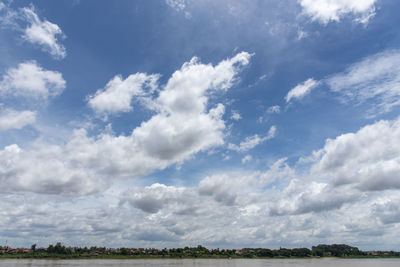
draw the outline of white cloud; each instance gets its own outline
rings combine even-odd
[[[274,105],[276,106],[272,106],[267,109],[267,113],[270,114],[275,114],[273,113],[278,114],[280,113],[280,106],[278,105]]]
[[[396,50],[390,50],[366,58],[352,65],[342,73],[339,73],[327,78],[326,83],[330,86],[331,90],[340,94],[345,102],[351,101],[356,104],[360,104],[369,101],[373,108],[370,111],[370,115],[377,113],[382,113],[390,111],[394,107],[400,105],[400,52]]]
[[[36,112],[30,111],[24,110],[26,111],[18,111],[10,109],[0,110],[0,131],[5,131],[11,129],[20,129],[28,125],[33,124],[35,123],[36,119]]]
[[[33,7],[28,8],[26,7],[21,9],[23,15],[25,20],[30,24],[24,31],[23,39],[33,44],[37,44],[41,46],[44,51],[49,52],[54,58],[63,59],[66,55],[66,51],[65,47],[58,42],[57,36],[64,38],[64,34],[58,25],[50,22],[46,20],[42,21],[35,12]]]
[[[253,159],[251,155],[247,155],[243,157],[241,161],[242,163],[243,164],[244,164],[251,161]]]
[[[287,103],[291,101],[293,99],[300,99],[302,98],[311,92],[312,89],[319,85],[319,82],[315,80],[312,78],[311,78],[291,89],[286,96],[285,99]]]
[[[125,200],[129,201],[134,207],[148,213],[156,213],[163,208],[173,202],[179,202],[186,188],[180,188],[172,186],[167,186],[162,184],[156,183],[146,187],[138,192],[139,191],[129,191],[125,192]]]
[[[243,119],[242,118],[239,112],[235,110],[232,110],[231,120],[232,119],[236,121],[241,120],[239,119]]]
[[[33,145],[31,149],[27,150],[23,150],[16,144],[5,147],[0,153],[0,178],[2,185],[1,192],[11,192],[26,191],[38,193],[70,195],[83,195],[96,192],[105,185],[92,170],[77,167],[79,163],[74,161],[73,155],[68,154],[68,150],[63,150],[59,146],[44,144],[39,142]]]
[[[272,183],[278,180],[289,179],[295,178],[296,174],[295,170],[290,167],[287,162],[288,157],[287,159],[286,157],[280,159],[276,161],[271,165],[270,165],[268,170],[260,174],[260,183],[263,185],[267,185]]]
[[[143,73],[137,73],[128,76],[124,81],[120,75],[116,76],[107,83],[105,89],[98,90],[95,94],[88,97],[88,104],[96,113],[103,114],[110,114],[122,112],[127,112],[132,110],[131,102],[134,97],[143,97],[148,95],[155,90],[157,81],[159,77],[158,75],[147,75]],[[150,91],[146,92],[143,87],[148,87]]]
[[[315,157],[317,162],[312,166],[312,172],[314,176],[325,177],[331,180],[331,183],[335,186],[351,185],[360,190],[373,190],[400,189],[400,182],[398,178],[400,171],[400,118],[394,121],[380,121],[362,128],[358,132],[354,133],[343,134],[334,139],[327,139],[325,146],[321,150],[314,152]]]
[[[361,23],[367,23],[369,19],[375,15],[375,4],[378,0],[359,0],[355,1],[351,0],[298,0],[303,9],[303,13],[311,17],[313,21],[316,20],[323,24],[327,24],[332,21],[340,21],[343,17],[347,15],[351,15],[355,17],[354,21]]]
[[[276,133],[276,128],[275,126],[271,126],[267,135],[263,137],[261,137],[257,134],[254,135],[249,137],[246,137],[244,141],[242,141],[239,145],[233,144],[228,144],[228,149],[233,150],[240,152],[245,152],[252,149],[258,145],[266,141],[275,137]]]
[[[45,99],[59,95],[63,91],[66,86],[66,82],[63,78],[61,73],[54,71],[45,70],[34,61],[28,61],[19,64],[17,68],[9,68],[0,83],[0,95],[19,97],[41,98]]]
[[[196,59],[184,64],[181,69],[174,73],[156,99],[150,99],[149,107],[153,108],[156,114],[133,130],[131,135],[126,135],[115,136],[110,129],[95,137],[89,137],[86,130],[81,129],[75,131],[73,137],[64,145],[53,145],[41,142],[34,143],[29,147],[23,149],[15,145],[7,147],[0,151],[4,157],[0,157],[0,182],[5,184],[7,189],[18,191],[31,191],[40,193],[61,194],[89,194],[97,191],[105,181],[115,177],[140,177],[153,171],[163,169],[173,164],[180,163],[191,158],[194,154],[223,144],[225,123],[222,119],[224,107],[221,103],[209,109],[207,105],[208,97],[216,90],[226,91],[233,84],[235,77],[241,67],[249,63],[250,54],[242,52],[232,58],[222,61],[216,66],[202,64]],[[24,86],[13,86],[19,89]]]

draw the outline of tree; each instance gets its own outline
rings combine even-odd
[[[33,244],[31,247],[31,251],[34,252],[36,251],[36,244]]]

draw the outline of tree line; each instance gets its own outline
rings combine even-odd
[[[46,248],[37,248],[36,244],[32,245],[30,249],[14,249],[7,247],[0,247],[0,254],[22,254],[28,257],[59,257],[56,255],[61,255],[64,257],[80,257],[113,256],[152,257],[187,258],[283,258],[331,257],[341,257],[388,256],[386,257],[394,256],[399,257],[400,253],[392,251],[370,251],[368,252],[362,251],[355,247],[343,244],[339,244],[327,245],[323,244],[314,246],[310,249],[306,248],[281,248],[277,249],[259,248],[227,249],[209,249],[200,245],[196,247],[172,248],[157,249],[155,248],[111,248],[91,246],[90,248],[86,247],[66,247],[59,242],[54,245],[50,245]]]

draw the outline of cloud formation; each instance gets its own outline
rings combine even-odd
[[[66,86],[66,82],[63,78],[61,72],[45,70],[34,61],[26,61],[18,65],[18,67],[8,69],[0,82],[0,96],[23,97],[27,98],[46,99],[56,96],[62,93]]]
[[[41,46],[43,51],[48,52],[56,59],[63,59],[67,55],[65,47],[59,43],[58,36],[65,39],[65,36],[59,26],[46,20],[41,20],[35,11],[32,5],[31,7],[27,7],[20,9],[24,19],[30,24],[24,31],[22,38],[28,42]]]
[[[383,120],[370,125],[365,126],[355,133],[344,134],[334,139],[328,139],[323,149],[314,152],[314,154],[319,160],[312,167],[313,175],[326,177],[331,181],[332,185],[338,187],[346,185],[351,185],[356,188],[363,191],[378,191],[390,189],[400,189],[400,182],[398,178],[400,171],[400,146],[398,141],[400,137],[400,118],[393,121],[387,121]]]
[[[256,134],[252,136],[246,137],[244,141],[240,142],[240,144],[238,145],[230,143],[228,145],[228,149],[233,150],[239,152],[245,152],[250,150],[262,143],[275,137],[276,133],[276,126],[271,126],[269,130],[267,135],[263,137],[261,137],[257,134]]]
[[[133,110],[131,103],[134,97],[145,97],[152,93],[156,88],[156,84],[159,77],[158,75],[147,75],[143,73],[130,74],[125,80],[119,75],[116,76],[107,83],[105,89],[100,89],[93,95],[88,96],[88,104],[97,114],[115,114],[121,112],[128,112]],[[148,92],[144,91],[146,87],[150,90]]]
[[[0,131],[5,131],[11,129],[20,129],[28,125],[33,124],[35,123],[36,119],[36,112],[26,110],[22,111],[18,111],[11,109],[5,109],[0,111]]]
[[[199,152],[224,144],[225,122],[221,119],[225,109],[221,103],[209,109],[207,105],[209,95],[218,90],[224,91],[233,85],[234,80],[241,67],[249,63],[250,54],[243,52],[231,58],[222,61],[216,66],[202,64],[195,58],[185,64],[171,76],[167,84],[157,97],[149,101],[156,114],[147,121],[143,122],[128,135],[116,136],[106,131],[98,136],[90,137],[85,129],[75,130],[73,136],[66,144],[56,145],[38,141],[26,148],[21,148],[15,144],[0,150],[0,182],[6,186],[7,190],[16,191],[30,191],[47,194],[88,194],[96,192],[110,179],[118,177],[141,177],[156,170],[161,170],[173,164],[181,163]],[[61,79],[61,74],[43,71],[32,63],[28,63],[8,72],[3,81],[7,86],[1,88],[13,88],[15,93],[27,94],[33,92],[39,95],[51,94],[46,82]],[[31,77],[32,72],[22,71],[26,69],[34,69],[36,76]],[[34,86],[26,81],[34,81],[38,86]],[[122,85],[117,90],[126,88]]]
[[[54,59],[62,59],[66,57],[67,53],[65,47],[61,44],[59,39],[64,39],[65,35],[59,26],[47,20],[42,20],[37,14],[33,5],[15,10],[1,2],[0,9],[4,13],[0,18],[0,24],[6,28],[10,28],[22,34],[21,38],[27,42],[40,47],[43,51],[51,54]]]
[[[309,78],[304,82],[296,86],[289,91],[285,98],[286,102],[288,103],[294,99],[296,100],[301,99],[305,96],[309,94],[313,88],[314,88],[320,83],[312,78]]]
[[[388,112],[400,104],[400,52],[397,50],[389,50],[368,57],[349,66],[344,72],[332,75],[325,80],[331,90],[341,95],[341,99],[345,102],[351,102],[357,105],[367,102],[371,105],[370,115]]]
[[[43,202],[40,195],[27,195],[28,201],[18,199],[18,195],[2,199],[0,211],[9,215],[0,217],[0,225],[7,230],[3,235],[14,240],[24,239],[22,235],[10,237],[12,233],[19,233],[22,226],[31,237],[38,237],[45,244],[55,238],[53,232],[67,242],[109,244],[137,244],[157,247],[202,244],[213,247],[228,243],[234,246],[246,243],[270,247],[282,245],[288,246],[311,245],[316,242],[351,242],[355,237],[367,246],[370,239],[385,241],[388,234],[392,235],[400,221],[400,213],[396,204],[399,200],[397,179],[398,169],[387,172],[386,164],[397,169],[400,150],[395,141],[399,140],[400,118],[393,121],[380,121],[366,126],[354,133],[348,133],[326,141],[324,147],[312,153],[309,168],[291,168],[283,158],[270,165],[267,170],[250,173],[231,172],[209,175],[203,178],[195,186],[177,186],[158,183],[143,187],[132,187],[121,193],[112,194],[113,188],[104,192],[109,206],[100,201],[97,206],[86,209],[71,209],[66,205],[59,207],[55,206],[58,201]],[[0,155],[3,169],[21,161],[17,154],[24,153],[15,145],[4,149]],[[22,183],[18,186],[39,188],[41,172],[34,172],[35,183]],[[78,184],[86,181],[78,176],[75,181],[83,191],[94,186]],[[370,168],[375,170],[380,168],[381,172],[374,177],[362,170]],[[51,225],[57,230],[47,234],[42,230]],[[352,179],[342,182],[343,173]],[[75,164],[82,164],[82,159],[78,158]],[[43,152],[38,152],[37,157],[43,157]],[[80,204],[84,206],[84,200],[77,200]],[[77,150],[70,153],[80,156]],[[39,160],[31,165],[42,164]],[[117,241],[108,242],[118,236]],[[10,186],[17,186],[9,180]],[[385,189],[385,195],[378,192]],[[66,221],[65,213],[71,219]],[[373,186],[368,182],[376,181]],[[70,148],[81,146],[74,144]],[[38,168],[42,173],[45,168]]]
[[[356,1],[350,0],[298,0],[303,9],[303,13],[311,17],[313,21],[318,21],[323,24],[327,24],[332,21],[338,22],[347,15],[351,15],[356,18],[354,20],[359,23],[367,23],[375,14],[375,4],[378,0],[360,0]]]

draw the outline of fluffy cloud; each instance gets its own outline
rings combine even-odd
[[[23,38],[27,41],[33,44],[37,44],[41,46],[44,51],[49,52],[54,58],[63,59],[66,55],[66,51],[65,47],[58,42],[57,36],[65,37],[63,33],[59,26],[46,20],[42,21],[35,12],[33,7],[28,8],[26,7],[21,9],[22,14],[24,19],[30,24],[24,31]]]
[[[257,183],[258,174],[257,173],[248,175],[242,174],[223,174],[208,176],[201,180],[198,186],[198,191],[200,195],[205,196],[210,196],[217,202],[228,206],[237,205],[241,206],[242,205],[249,202],[252,202],[251,197],[252,189]],[[248,200],[245,196],[248,195]]]
[[[74,166],[78,162],[74,162],[73,156],[64,151],[58,146],[36,143],[28,150],[23,150],[17,145],[11,145],[6,147],[0,151],[0,180],[2,184],[1,192],[11,192],[26,191],[38,193],[70,195],[83,195],[96,192],[105,185],[95,174],[92,170],[81,168]]]
[[[118,193],[122,188],[111,188],[98,197],[78,198],[72,203],[67,199],[57,196],[43,196],[36,194],[12,195],[0,194],[0,213],[8,216],[0,216],[0,227],[2,236],[7,237],[10,243],[15,242],[23,244],[37,239],[39,246],[46,246],[55,240],[62,240],[67,245],[86,245],[95,244],[111,246],[160,247],[194,246],[200,243],[209,247],[220,247],[229,244],[235,248],[248,244],[252,246],[275,247],[284,246],[293,247],[313,245],[317,242],[342,242],[347,243],[357,241],[359,246],[368,248],[370,241],[398,240],[397,229],[399,221],[399,210],[396,205],[399,199],[398,191],[390,190],[381,195],[371,192],[360,193],[357,188],[336,188],[326,182],[309,181],[298,176],[293,179],[294,170],[289,169],[285,159],[279,159],[266,172],[244,173],[221,173],[208,176],[192,187],[155,184],[144,187],[138,186],[127,189],[122,195]],[[266,182],[273,181],[277,179],[282,182],[278,187],[265,186]],[[395,247],[398,241],[386,243],[388,247]],[[46,231],[51,226],[55,231]]]
[[[66,82],[63,78],[61,73],[54,71],[45,70],[34,61],[28,61],[19,64],[17,68],[12,68],[8,69],[0,83],[0,95],[19,97],[41,98],[45,99],[59,95],[63,91],[66,86]]]
[[[378,0],[360,0],[356,1],[348,0],[298,0],[303,9],[303,13],[304,13],[312,18],[312,20],[316,20],[323,24],[326,24],[332,21],[340,21],[340,19],[347,15],[352,15],[355,17],[355,21],[361,23],[367,23],[369,19],[375,15],[375,4]]]
[[[312,167],[312,171],[313,175],[327,177],[334,186],[338,186],[351,185],[360,190],[366,191],[375,190],[400,189],[400,182],[398,178],[400,171],[400,118],[394,121],[380,121],[364,127],[355,133],[344,134],[334,139],[328,139],[324,147],[321,150],[313,152],[318,160]]]
[[[232,112],[231,119],[237,121],[242,119],[242,118],[239,112],[235,110],[232,110]]]
[[[311,78],[298,85],[289,91],[285,98],[285,99],[287,103],[291,101],[293,99],[300,99],[302,98],[311,92],[312,89],[316,87],[316,86],[320,83],[312,78]]]
[[[26,111],[18,111],[10,109],[6,109],[1,111],[0,112],[0,131],[3,131],[11,129],[20,129],[28,125],[35,123],[36,119],[36,112],[30,111],[24,110]]]
[[[233,144],[232,143],[228,144],[228,149],[233,150],[240,152],[245,152],[252,149],[258,145],[262,143],[275,137],[276,133],[276,128],[275,126],[271,126],[269,130],[267,135],[263,137],[261,137],[257,134],[254,135],[249,137],[246,137],[244,141],[242,141],[239,145]]]
[[[342,73],[339,73],[327,78],[326,83],[330,86],[331,90],[338,93],[342,96],[342,100],[346,102],[352,102],[356,104],[360,104],[369,101],[372,107],[369,114],[381,113],[389,111],[394,107],[400,105],[400,52],[396,50],[389,50],[366,58],[352,65]]]
[[[207,105],[209,95],[216,90],[226,90],[233,84],[235,76],[241,67],[249,63],[250,54],[243,52],[232,58],[222,61],[216,66],[201,64],[196,58],[184,64],[181,69],[175,72],[157,98],[149,100],[156,114],[147,121],[143,122],[128,135],[117,136],[107,132],[94,137],[89,137],[86,130],[76,130],[72,138],[64,145],[54,145],[38,142],[24,149],[14,145],[9,146],[0,151],[0,180],[7,190],[57,194],[87,194],[95,192],[107,181],[112,177],[140,177],[153,171],[163,169],[172,164],[181,163],[190,158],[196,153],[223,144],[225,123],[222,119],[224,107],[221,103],[209,109]],[[10,84],[24,93],[30,89],[35,90],[44,89],[38,93],[49,94],[46,87],[42,88],[29,85],[10,82],[19,70],[11,70],[2,83]],[[55,74],[39,70],[39,75],[51,76]],[[39,77],[28,77],[34,81]],[[38,70],[37,65],[33,65],[34,69]]]
[[[310,168],[302,176],[291,174],[292,179],[282,192],[278,192],[269,208],[270,214],[274,216],[279,215],[314,213],[336,210],[350,210],[363,201],[370,201],[369,208],[383,201],[376,198],[383,195],[376,192],[386,190],[385,195],[389,197],[384,201],[391,201],[398,193],[400,186],[398,175],[400,171],[400,147],[398,141],[400,137],[400,118],[393,121],[380,121],[362,128],[357,132],[344,134],[332,139],[327,140],[325,146],[321,149],[313,152],[313,154],[308,160],[311,164]],[[385,211],[381,220],[389,221],[398,215]]]
[[[180,188],[172,186],[168,186],[161,184],[157,183],[150,186],[146,187],[142,190],[132,191],[125,192],[125,200],[135,207],[145,212],[152,213],[156,213],[163,208],[168,205],[174,202],[179,202],[184,199],[182,199],[182,195],[184,194],[185,188]]]
[[[272,216],[289,214],[300,214],[312,212],[319,212],[328,211],[341,208],[344,204],[358,200],[359,195],[353,191],[349,191],[345,190],[332,188],[329,184],[316,182],[305,182],[298,179],[293,179],[276,200],[270,209],[270,213]]]
[[[158,75],[148,75],[140,73],[129,75],[124,81],[120,75],[116,76],[107,83],[105,89],[99,90],[93,95],[88,97],[88,104],[96,113],[103,114],[109,114],[132,111],[133,107],[131,105],[133,97],[143,97],[155,90],[158,77]],[[144,87],[148,87],[151,92],[145,92]]]

